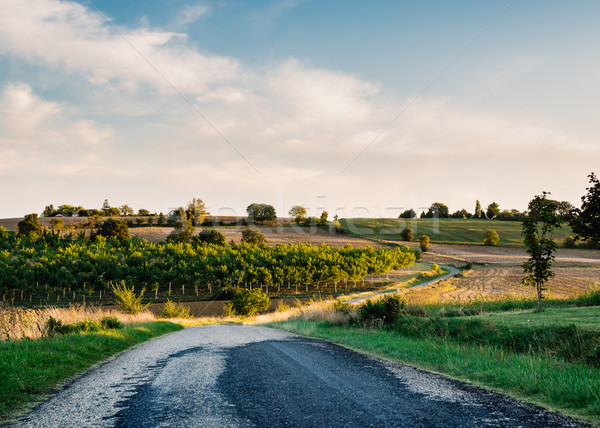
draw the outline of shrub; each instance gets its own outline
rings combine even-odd
[[[108,316],[104,316],[100,321],[101,327],[104,329],[119,329],[123,327],[123,325],[116,317]]]
[[[419,243],[420,241],[420,247],[423,252],[427,252],[429,248],[429,244],[430,240],[429,236],[425,235],[422,235],[420,238]]]
[[[144,310],[149,306],[149,303],[145,305],[142,304],[144,290],[143,288],[139,296],[134,292],[134,288],[133,284],[130,288],[126,286],[125,281],[121,281],[121,284],[113,284],[111,288],[116,297],[114,303],[122,309],[126,314],[135,314]]]
[[[564,248],[575,248],[575,240],[573,236],[566,236],[568,237],[564,238],[563,245]]]
[[[160,318],[191,318],[190,309],[184,305],[175,303],[167,299],[161,311],[158,316]]]
[[[347,302],[339,300],[335,300],[337,301],[333,302],[332,307],[335,312],[347,315],[349,314],[352,308],[352,305]]]
[[[410,227],[406,227],[401,233],[401,237],[403,241],[405,241],[412,242],[414,238],[412,230]]]
[[[486,230],[483,240],[485,246],[495,246],[499,243],[500,238],[498,234],[495,230]]]
[[[378,300],[372,300],[368,299],[359,309],[359,321],[372,324],[378,321],[382,322],[384,324],[391,324],[395,322],[405,306],[406,306],[406,301],[402,296],[395,294],[389,294]]]
[[[17,236],[40,236],[43,231],[43,226],[39,223],[38,214],[29,214],[24,217],[24,219],[18,222],[18,229]]]
[[[201,231],[199,235],[192,240],[202,242],[210,244],[225,246],[227,245],[226,238],[224,234],[215,229],[206,229]]]
[[[258,312],[266,310],[270,304],[270,298],[260,289],[256,288],[251,290],[244,289],[240,289],[234,294],[234,298],[231,302],[231,307],[232,313],[242,316],[252,316]]]
[[[242,231],[242,241],[250,244],[259,245],[266,243],[266,239],[264,235],[258,230],[254,230],[247,228]]]
[[[46,334],[51,337],[61,335],[96,332],[103,328],[100,322],[88,319],[79,322],[68,324],[63,324],[60,320],[50,317],[46,323]]]
[[[439,266],[439,265],[435,263],[433,264],[431,269],[438,274],[442,272],[442,270]]]
[[[126,221],[109,218],[99,227],[98,231],[98,235],[102,236],[106,238],[115,238],[119,240],[130,239],[128,223]]]

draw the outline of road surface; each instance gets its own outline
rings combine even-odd
[[[366,356],[326,342],[303,338],[270,328],[228,325],[189,328],[140,345],[82,376],[33,410],[15,425],[21,427],[266,427],[274,426],[305,427],[393,427],[398,426],[489,427],[550,427],[581,426],[575,421],[470,385],[416,369]]]
[[[462,271],[452,266],[440,265],[439,267],[448,271],[448,273],[440,277],[411,286],[406,288],[411,288],[422,287],[450,278],[456,275]],[[377,296],[385,294],[389,294],[397,292],[397,289],[387,289],[385,290],[364,295],[350,299],[346,302],[355,304],[360,303]]]

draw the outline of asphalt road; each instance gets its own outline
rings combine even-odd
[[[416,369],[366,356],[323,341],[307,339],[269,328],[222,325],[191,328],[162,337],[134,348],[72,382],[54,396],[38,406],[15,425],[21,427],[258,427],[282,426],[299,427],[388,427],[403,426],[472,427],[495,426],[552,427],[581,426],[575,421],[470,385]]]

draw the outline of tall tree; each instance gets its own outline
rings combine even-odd
[[[121,213],[121,215],[125,216],[134,214],[134,209],[128,205],[126,204],[124,205],[122,205],[119,209]]]
[[[201,225],[203,222],[206,215],[208,215],[205,204],[200,198],[193,198],[192,201],[188,202],[186,213],[187,213],[188,218],[192,219],[193,215],[193,221],[195,225]]]
[[[582,202],[581,208],[576,208],[571,211],[571,217],[570,224],[574,232],[580,237],[590,239],[596,246],[600,246],[600,181],[593,172],[589,176],[591,186],[586,189],[588,193],[581,198]]]
[[[536,196],[529,204],[529,208],[530,214],[524,218],[522,225],[522,233],[526,250],[530,257],[523,265],[524,273],[528,274],[523,280],[523,285],[533,286],[536,288],[538,307],[538,311],[542,311],[542,305],[544,286],[549,279],[555,275],[551,269],[552,265],[558,245],[552,238],[553,231],[561,226],[562,220],[557,215],[557,202],[552,200],[547,199],[548,192],[543,192],[543,195]]]
[[[449,211],[448,207],[444,204],[442,203],[436,202],[431,205],[426,215],[427,218],[448,218],[449,216]]]
[[[477,218],[481,218],[482,212],[481,205],[479,201],[480,200],[476,200],[476,203],[474,217]]]

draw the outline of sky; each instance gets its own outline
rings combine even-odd
[[[340,217],[394,217],[407,208],[421,211],[437,201],[447,204],[451,212],[497,202],[501,209],[526,209],[528,201],[544,191],[579,206],[591,173],[600,166],[600,55],[599,1],[512,0],[402,1],[315,0],[245,1],[140,0],[118,1],[0,0],[0,218],[17,217],[63,203],[99,209],[106,198],[112,206],[128,205],[163,213],[201,197],[213,215],[243,215],[251,202],[274,204],[279,216],[285,216],[292,205],[303,205],[312,216],[325,210]]]

